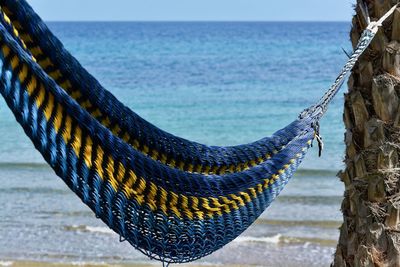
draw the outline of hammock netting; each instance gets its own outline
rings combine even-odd
[[[214,252],[234,239],[250,226],[280,193],[302,160],[318,132],[318,122],[349,72],[377,32],[368,28],[361,38],[358,46],[333,85],[319,102],[303,112],[295,121],[271,136],[249,144],[229,147],[208,146],[186,140],[165,132],[143,119],[120,102],[80,65],[78,61],[67,52],[61,43],[50,31],[45,24],[24,0],[1,0],[0,5],[0,91],[24,131],[47,162],[69,187],[102,220],[124,240],[150,257],[168,263],[179,263],[192,261]]]

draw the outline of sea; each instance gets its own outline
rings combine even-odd
[[[50,22],[49,26],[80,63],[121,101],[148,121],[167,131],[184,138],[211,145],[233,145],[251,142],[271,134],[293,121],[301,111],[316,102],[331,85],[347,59],[343,50],[351,52],[349,37],[350,23],[340,22],[78,22]],[[120,243],[119,238],[86,207],[49,168],[15,121],[4,100],[0,100],[0,266],[20,262],[58,263],[80,265],[112,264],[116,265],[161,264],[149,260],[125,242]],[[344,87],[329,108],[321,123],[321,133],[325,146],[320,158],[316,147],[310,150],[299,170],[275,202],[267,209],[256,223],[234,241],[215,253],[198,261],[196,265],[273,266],[329,266],[332,261],[342,219],[340,210],[344,187],[335,174],[343,168],[344,150],[344,127],[342,119]]]

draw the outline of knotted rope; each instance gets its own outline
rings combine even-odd
[[[300,114],[300,118],[303,118],[308,115],[312,115],[314,117],[318,120],[324,115],[327,110],[329,104],[337,94],[344,82],[347,75],[352,69],[362,54],[366,50],[381,26],[386,19],[390,17],[399,5],[400,4],[396,4],[384,15],[377,21],[370,22],[370,20],[367,9],[365,7],[361,7],[367,23],[369,24],[362,34],[358,43],[353,53],[350,57],[333,84],[323,96],[315,105],[307,109]]]

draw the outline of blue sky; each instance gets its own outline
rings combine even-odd
[[[353,12],[352,5],[357,0],[305,0],[301,1],[293,0],[200,0],[67,0],[27,0],[44,19],[50,21],[85,21],[90,20],[101,21],[133,21],[137,20],[142,21],[189,21],[208,21],[280,21],[350,21]]]

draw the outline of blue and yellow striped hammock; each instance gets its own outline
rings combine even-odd
[[[363,34],[356,49],[333,85],[319,102],[307,109],[293,122],[271,136],[249,144],[229,147],[208,146],[186,140],[165,132],[146,121],[125,106],[106,90],[72,57],[25,0],[2,0],[0,4],[0,91],[10,108],[28,136],[50,166],[95,214],[124,240],[150,257],[168,263],[179,263],[192,261],[212,253],[234,239],[250,226],[280,193],[302,160],[318,133],[318,123],[330,102],[341,86],[346,76],[377,32],[378,24],[371,25]]]

